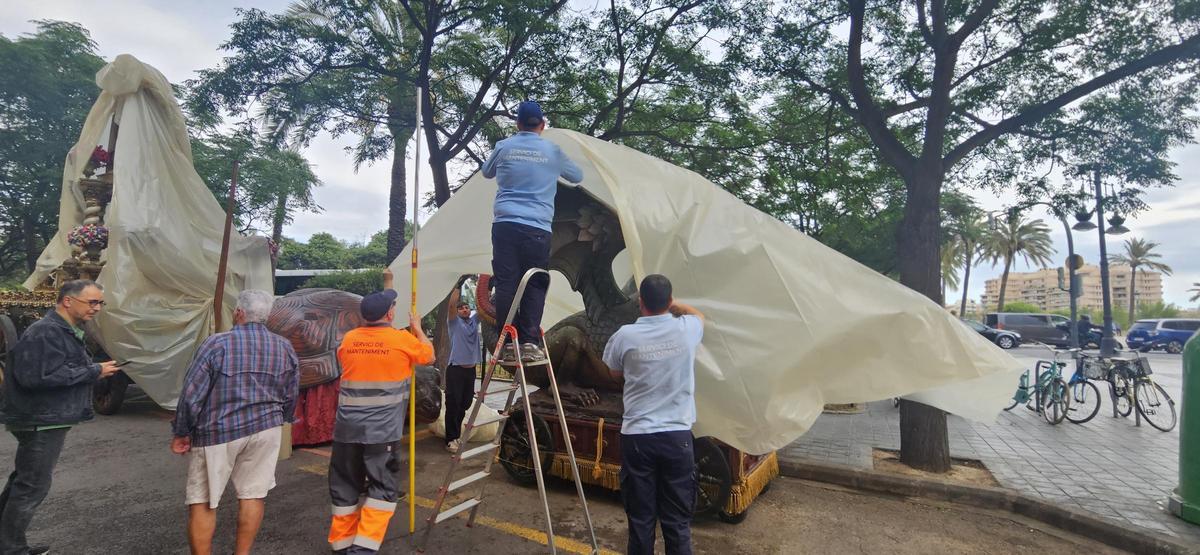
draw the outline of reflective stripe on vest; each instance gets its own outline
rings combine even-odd
[[[339,404],[345,406],[382,406],[398,404],[406,401],[409,388],[408,380],[400,381],[342,381],[339,396]]]

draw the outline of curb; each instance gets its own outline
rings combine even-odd
[[[1177,541],[1160,537],[1133,525],[1107,520],[1086,511],[1065,507],[1005,489],[957,484],[942,481],[895,475],[826,464],[779,460],[781,475],[795,478],[833,484],[866,491],[946,501],[974,507],[1008,511],[1105,544],[1115,548],[1137,553],[1172,555],[1199,554],[1200,550]]]

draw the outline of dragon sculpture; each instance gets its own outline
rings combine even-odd
[[[608,208],[592,199],[580,189],[560,186],[557,192],[551,242],[550,269],[559,271],[566,277],[572,289],[582,296],[585,309],[559,322],[546,332],[545,339],[557,382],[564,401],[580,407],[592,407],[611,397],[619,403],[619,396],[602,396],[600,392],[620,392],[623,388],[623,377],[612,372],[602,361],[602,352],[609,338],[623,325],[634,322],[640,314],[637,299],[631,283],[624,289],[618,286],[612,271],[613,260],[626,248],[617,216]],[[494,345],[497,338],[495,311],[488,294],[488,278],[479,280],[477,297],[483,321],[489,325],[485,333],[486,345]],[[545,365],[526,367],[527,380],[541,388],[550,385]]]

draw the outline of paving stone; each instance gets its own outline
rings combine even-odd
[[[981,424],[951,416],[948,420],[952,456],[981,460],[1002,486],[1064,506],[1089,511],[1103,518],[1134,524],[1155,532],[1190,542],[1200,542],[1200,527],[1183,522],[1161,509],[1167,495],[1176,486],[1178,471],[1178,430],[1165,434],[1147,426],[1137,428],[1125,419],[1111,419],[1105,412],[1108,401],[1096,419],[1084,425],[1062,424],[1052,427],[1033,411],[1017,410],[1001,414],[995,423]],[[854,415],[822,415],[807,434],[778,453],[783,460],[817,460],[858,468],[871,468],[873,448],[897,449],[899,445],[898,411],[887,401],[868,404],[866,412]]]

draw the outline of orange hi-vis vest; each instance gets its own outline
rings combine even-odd
[[[403,437],[405,416],[412,372],[415,364],[427,364],[433,362],[434,354],[432,346],[419,340],[408,331],[396,329],[387,324],[363,326],[347,332],[337,352],[342,370],[338,408],[332,440],[345,443],[380,444],[398,441]]]

